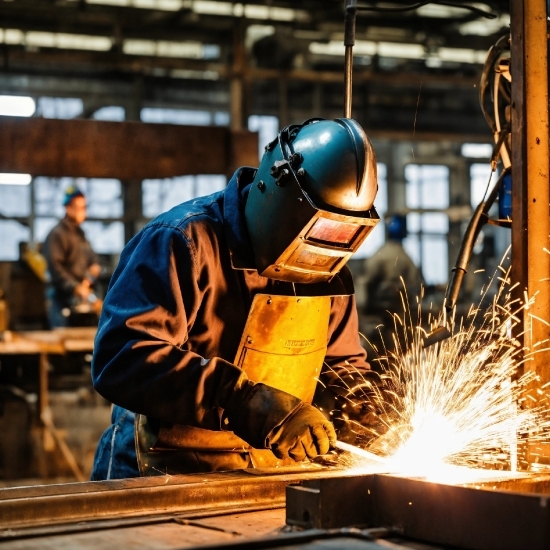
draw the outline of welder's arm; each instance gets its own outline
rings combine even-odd
[[[153,225],[135,237],[124,250],[117,268],[112,278],[104,303],[96,339],[92,371],[93,383],[98,392],[110,401],[132,411],[166,421],[216,430],[220,429],[220,409],[244,374],[240,368],[218,357],[204,358],[184,348],[205,293],[199,286],[200,266],[195,260],[192,247],[181,230]]]
[[[332,298],[332,303],[329,327],[329,339],[325,361],[322,373],[345,370],[364,372],[370,370],[365,349],[361,346],[357,309],[354,295]]]

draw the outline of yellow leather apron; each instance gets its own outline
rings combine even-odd
[[[283,296],[259,294],[254,297],[234,363],[244,370],[250,380],[268,385],[287,392],[307,402],[311,403],[327,349],[328,331],[331,302],[329,296],[313,297]],[[283,461],[276,458],[271,451],[255,449],[230,431],[214,431],[188,426],[151,421],[143,415],[137,414],[135,424],[136,450],[139,468],[142,475],[158,475],[235,469],[249,467],[265,467],[292,464],[293,460]]]

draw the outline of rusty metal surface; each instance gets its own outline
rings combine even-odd
[[[233,472],[154,477],[21,488],[0,489],[0,530],[0,540],[10,530],[28,527],[47,526],[113,518],[143,517],[155,515],[205,512],[226,509],[267,509],[284,506],[285,489],[288,484],[323,476],[343,475],[341,471],[310,466],[297,468],[265,469],[260,472],[242,470]]]
[[[550,257],[549,253],[550,217],[549,139],[548,70],[547,0],[524,0],[524,48],[525,116],[526,129],[525,136],[526,156],[527,254],[527,292],[529,297],[536,296],[536,301],[524,312],[525,345],[531,349],[548,339],[548,317],[550,313]],[[545,345],[541,347],[523,367],[527,370],[534,371],[540,378],[540,387],[550,381],[549,353]]]
[[[511,35],[511,64],[510,68],[512,77],[511,90],[511,117],[512,149],[511,154],[513,187],[512,192],[512,198],[511,259],[511,280],[515,283],[519,283],[513,291],[513,297],[520,300],[524,300],[524,292],[527,288],[527,234],[526,163],[525,130],[526,125],[525,116],[524,56],[524,2],[511,1],[510,5],[511,11],[511,23],[510,27]],[[514,335],[521,339],[523,334],[523,318],[514,327]]]
[[[257,134],[243,131],[234,133],[225,127],[189,126],[132,122],[112,122],[76,119],[69,120],[11,117],[0,116],[0,171],[29,173],[35,175],[58,177],[67,176],[83,177],[116,178],[123,180],[140,180],[148,178],[164,178],[190,174],[226,174],[239,165],[257,165]]]
[[[289,524],[305,527],[330,528],[354,525],[386,527],[408,538],[472,550],[516,550],[527,547],[531,550],[546,549],[550,547],[550,495],[481,489],[432,483],[422,480],[375,474],[353,478],[312,480],[304,482],[302,487],[287,487],[287,520]],[[548,478],[542,478],[538,488],[548,489]],[[522,482],[516,479],[511,485],[516,489],[521,488]],[[502,487],[506,487],[506,481],[502,481]]]

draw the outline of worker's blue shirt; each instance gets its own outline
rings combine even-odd
[[[257,274],[244,216],[246,189],[254,179],[255,169],[242,167],[235,174],[224,191],[181,204],[152,221],[128,243],[123,252],[108,289],[99,323],[92,366],[93,383],[99,393],[120,407],[113,423],[118,423],[125,409],[165,421],[219,431],[219,403],[232,389],[241,371],[233,363],[253,298],[258,293],[286,295],[307,294],[314,287],[271,280]],[[360,345],[354,296],[349,292],[349,273],[346,268],[327,288],[327,294],[333,294],[325,369],[346,361],[359,369],[368,369],[365,352]],[[107,470],[96,468],[95,479],[105,478]],[[111,463],[111,477],[121,477]],[[110,440],[107,433],[102,440],[103,445]],[[125,415],[123,424],[127,425],[130,417]]]

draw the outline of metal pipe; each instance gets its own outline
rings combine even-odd
[[[345,56],[345,68],[344,81],[345,85],[344,96],[344,118],[351,118],[352,112],[352,84],[353,62],[353,47],[355,43],[355,32],[357,8],[357,0],[345,0],[345,30],[344,34]]]

